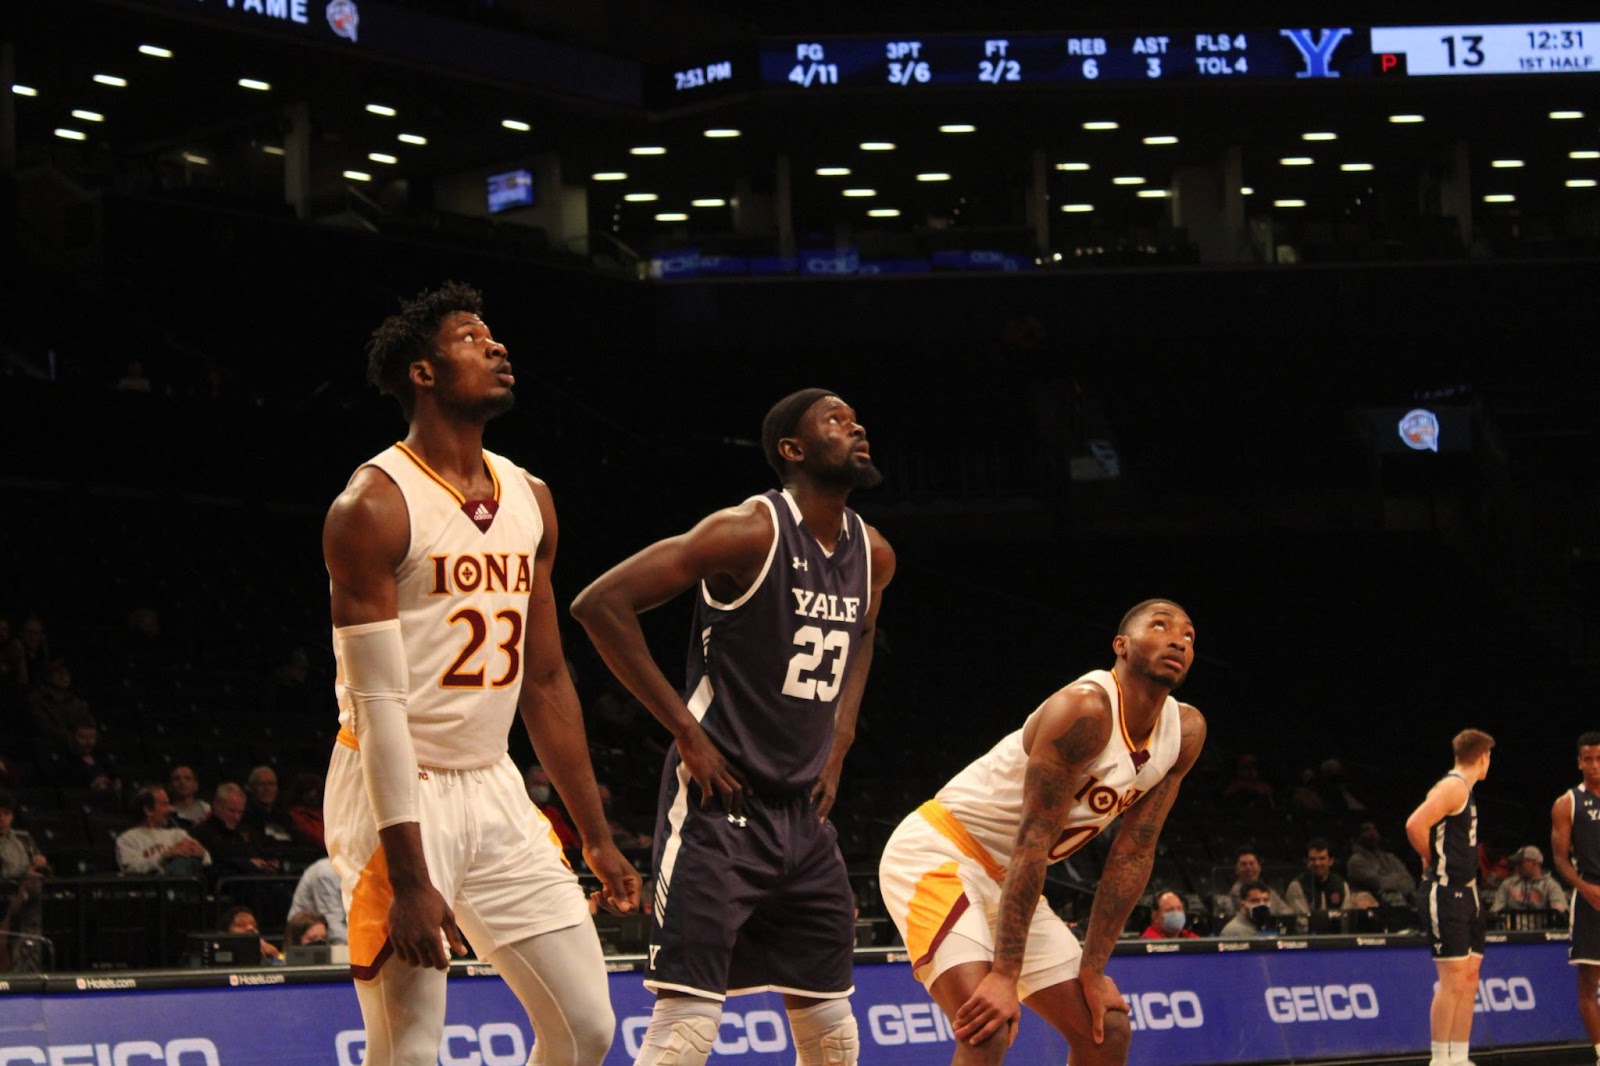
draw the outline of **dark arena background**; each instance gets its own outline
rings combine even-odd
[[[14,0],[0,7],[0,781],[48,866],[41,880],[7,861],[0,1064],[361,1063],[361,1017],[337,945],[255,965],[259,938],[282,950],[292,891],[320,852],[312,836],[279,841],[260,872],[177,877],[120,873],[115,838],[141,820],[134,794],[192,766],[204,796],[263,767],[313,820],[337,724],[321,519],[354,467],[405,432],[397,407],[364,384],[366,334],[405,297],[450,278],[474,283],[518,370],[516,410],[490,426],[489,444],[547,480],[560,509],[563,633],[616,830],[646,874],[665,733],[613,680],[564,605],[617,559],[771,483],[756,440],[766,406],[802,385],[837,389],[867,426],[885,483],[855,501],[899,552],[858,731],[833,817],[860,901],[857,995],[864,1063],[947,1063],[951,1028],[912,976],[876,892],[877,855],[893,826],[1061,684],[1110,662],[1116,620],[1138,599],[1172,596],[1193,614],[1199,657],[1180,695],[1207,714],[1211,737],[1165,828],[1152,881],[1109,970],[1131,1002],[1134,1064],[1426,1061],[1433,966],[1403,892],[1370,910],[1282,919],[1272,936],[1223,941],[1217,910],[1245,845],[1281,893],[1320,836],[1342,870],[1365,820],[1416,874],[1403,819],[1450,764],[1450,737],[1474,725],[1499,741],[1478,797],[1484,899],[1524,845],[1550,856],[1551,802],[1577,781],[1575,738],[1600,726],[1600,368],[1600,8],[1572,3],[867,4],[473,0]],[[1476,1063],[1589,1063],[1561,911],[1493,914],[1471,1050]],[[523,1013],[484,963],[455,963],[441,1064],[522,1064],[533,1043]],[[648,918],[600,919],[619,1025],[608,1063],[631,1062],[651,1006],[639,976]],[[729,1000],[713,1061],[794,1062],[780,1001],[769,995]],[[1074,924],[1086,920],[1105,849],[1101,841],[1050,870],[1047,899]],[[683,598],[645,618],[657,659],[680,678],[689,617]],[[1157,891],[1179,892],[1199,940],[1141,940]],[[1009,1062],[1063,1063],[1066,1045],[1030,1016]],[[62,725],[92,715],[100,781],[85,779]],[[261,937],[220,935],[239,904],[253,907]],[[519,725],[511,753],[525,769],[533,752]]]

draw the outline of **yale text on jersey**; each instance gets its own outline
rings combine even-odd
[[[790,588],[797,604],[794,614],[800,617],[841,622],[853,622],[857,620],[861,598],[816,592],[798,588]]]

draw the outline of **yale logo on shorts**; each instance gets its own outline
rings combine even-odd
[[[1335,984],[1308,986],[1276,986],[1265,989],[1265,1001],[1271,1020],[1279,1024],[1319,1021],[1341,1021],[1377,1018],[1380,1012],[1379,1000],[1375,990],[1369,983],[1347,985]]]
[[[530,553],[516,553],[514,560],[511,553],[485,553],[429,556],[433,566],[433,581],[429,593],[434,596],[478,592],[531,592]]]
[[[1168,992],[1131,993],[1126,995],[1130,1010],[1130,1026],[1135,1031],[1147,1030],[1194,1029],[1204,1026],[1204,1013],[1200,998],[1194,991],[1181,990]]]

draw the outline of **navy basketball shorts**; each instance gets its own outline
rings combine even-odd
[[[1481,907],[1476,884],[1445,886],[1430,878],[1424,881],[1419,897],[1419,915],[1429,932],[1433,956],[1436,961],[1464,960],[1471,955],[1483,956],[1486,938],[1486,921]]]
[[[1572,964],[1587,965],[1600,965],[1600,913],[1575,891],[1571,904],[1571,929],[1569,957]]]
[[[725,814],[715,797],[702,809],[700,792],[673,750],[664,771],[655,844],[656,879],[651,904],[649,960],[644,983],[651,991],[674,990],[720,1001],[729,995],[769,990],[819,998],[843,998],[853,991],[854,899],[832,824],[820,822],[806,794],[775,802],[747,796],[745,813],[737,818]]]

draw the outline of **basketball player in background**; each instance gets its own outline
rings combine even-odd
[[[957,1043],[952,1066],[1002,1062],[1016,1034],[1023,1002],[1056,1028],[1069,1042],[1072,1066],[1125,1063],[1130,1045],[1128,1007],[1104,968],[1150,875],[1156,844],[1181,783],[1203,747],[1207,726],[1200,712],[1170,696],[1193,664],[1195,630],[1185,609],[1168,600],[1146,600],[1126,612],[1111,643],[1117,659],[1110,670],[1092,671],[1049,697],[1012,733],[955,777],[894,831],[880,863],[880,892],[907,946],[914,972],[952,1022]],[[1084,846],[1126,811],[1124,822],[1109,851],[1082,946],[1041,896],[1046,867]]]
[[[692,530],[652,545],[608,571],[582,592],[571,608],[614,673],[675,736],[664,769],[655,840],[656,889],[646,985],[658,996],[637,1062],[641,1066],[700,1066],[709,1057],[726,995],[770,989],[783,994],[801,1066],[849,1066],[857,1061],[859,1036],[848,998],[853,989],[854,904],[829,814],[870,668],[876,619],[896,561],[887,540],[845,505],[852,490],[881,482],[855,411],[827,389],[806,389],[779,400],[762,423],[762,448],[784,486],[702,519]],[[637,616],[692,587],[697,589],[684,695],[677,693],[651,658]]]
[[[1552,808],[1551,851],[1555,869],[1573,888],[1572,916],[1569,957],[1577,969],[1578,1012],[1600,1063],[1600,939],[1600,732],[1590,731],[1577,737],[1578,767],[1582,775],[1581,783],[1559,796]]]
[[[539,1066],[598,1066],[610,1046],[614,1025],[601,949],[582,891],[507,753],[508,731],[517,712],[583,836],[585,860],[602,882],[603,903],[621,912],[637,907],[639,878],[612,844],[589,760],[581,712],[565,667],[550,582],[558,529],[549,489],[508,460],[483,449],[484,424],[512,407],[514,378],[506,350],[483,323],[478,292],[449,282],[406,303],[375,330],[368,348],[369,376],[381,391],[396,397],[410,425],[407,438],[359,467],[326,516],[323,545],[330,580],[341,726],[326,788],[327,840],[348,913],[350,959],[367,1033],[366,1061],[374,1066],[434,1066],[444,1023],[448,951],[464,954],[461,933],[501,974],[526,1009],[537,1040],[531,1061]]]
[[[1467,1063],[1475,999],[1486,937],[1486,924],[1477,884],[1477,809],[1471,790],[1488,772],[1494,739],[1480,730],[1466,729],[1453,738],[1454,767],[1433,786],[1405,823],[1406,835],[1423,862],[1423,881],[1418,894],[1420,916],[1429,930],[1438,977],[1430,1010],[1431,1066],[1460,1066]]]

